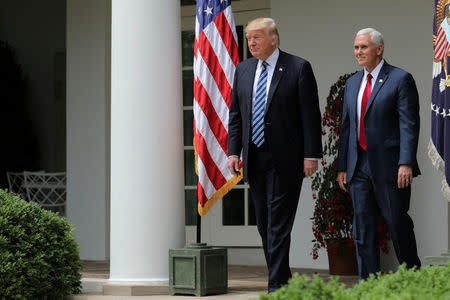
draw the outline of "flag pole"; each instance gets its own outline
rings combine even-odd
[[[196,238],[196,242],[197,244],[201,243],[201,217],[199,213],[197,211],[197,222],[196,231],[197,235]]]

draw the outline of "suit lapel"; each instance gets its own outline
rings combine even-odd
[[[367,105],[365,115],[369,110],[370,108],[372,103],[373,103],[375,98],[389,76],[389,65],[385,61],[376,80],[374,88],[373,88]]]
[[[286,69],[286,65],[284,64],[284,60],[285,54],[280,49],[279,55],[274,71],[269,89],[265,110],[265,114],[266,114],[272,101],[274,94],[279,83]]]
[[[249,114],[249,119],[251,120],[252,105],[253,93],[253,89],[255,77],[255,75],[258,61],[255,57],[251,63],[251,66],[246,73],[243,82],[247,82],[250,84],[244,85],[250,88],[246,91],[246,94],[247,110]]]

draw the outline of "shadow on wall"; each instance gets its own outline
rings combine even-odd
[[[5,41],[0,41],[0,107],[1,111],[0,124],[0,188],[8,188],[6,173],[8,171],[13,171],[34,170],[39,168],[38,161],[39,155],[36,134],[27,110],[27,80],[18,62],[13,49]]]

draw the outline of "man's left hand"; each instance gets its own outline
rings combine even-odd
[[[412,167],[409,165],[400,165],[398,172],[398,188],[404,188],[412,184],[413,177],[412,172]]]
[[[311,160],[305,159],[304,162],[304,169],[305,177],[309,177],[311,176],[317,171],[318,167],[318,161],[316,160]]]

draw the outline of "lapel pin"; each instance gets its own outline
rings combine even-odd
[[[279,71],[283,71],[283,67],[282,69],[280,66]]]
[[[383,81],[383,79],[379,79],[379,82],[382,83]]]

